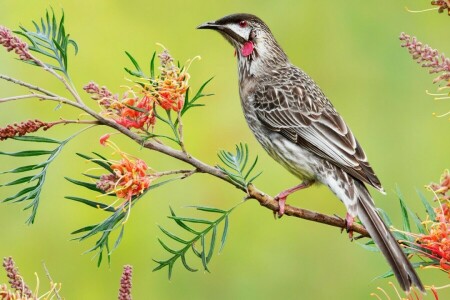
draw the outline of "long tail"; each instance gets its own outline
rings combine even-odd
[[[415,271],[411,264],[403,252],[400,246],[388,228],[384,223],[377,212],[372,199],[367,189],[363,183],[356,181],[355,183],[357,190],[358,199],[357,206],[357,213],[360,220],[365,227],[380,250],[390,265],[402,289],[407,292],[411,291],[411,286],[414,285],[423,292],[425,292],[424,286]]]

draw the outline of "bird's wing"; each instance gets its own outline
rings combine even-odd
[[[260,121],[270,129],[279,133],[291,141],[323,158],[341,168],[354,177],[373,186],[383,192],[381,184],[367,160],[365,153],[342,118],[336,111],[317,85],[305,73],[300,73],[301,76],[290,77],[291,80],[282,80],[279,84],[274,83],[262,84],[256,89],[254,101],[253,101],[256,114]]]

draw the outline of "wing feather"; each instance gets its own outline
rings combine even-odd
[[[341,168],[354,177],[373,186],[383,192],[381,184],[367,160],[366,155],[349,128],[317,85],[301,70],[297,70],[296,74],[290,74],[287,81],[280,72],[279,84],[272,82],[266,84],[262,83],[256,90],[254,101],[254,109],[259,120],[271,130],[278,132],[294,143],[306,148],[321,157]]]

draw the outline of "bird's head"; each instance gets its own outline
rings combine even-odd
[[[279,46],[272,34],[268,26],[258,17],[250,14],[233,14],[224,17],[217,20],[204,23],[197,27],[197,29],[211,29],[218,32],[233,45],[240,60],[250,62],[260,60],[267,61],[275,58],[278,63],[287,61],[286,55]]]

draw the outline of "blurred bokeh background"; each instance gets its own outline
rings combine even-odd
[[[93,80],[117,92],[126,81],[123,66],[130,65],[123,51],[129,51],[145,66],[160,42],[181,62],[198,55],[203,58],[190,66],[191,86],[195,89],[208,78],[215,77],[205,91],[216,95],[203,100],[208,106],[192,111],[184,120],[187,149],[195,156],[210,164],[219,163],[216,154],[219,149],[233,149],[236,143],[248,142],[252,154],[260,157],[258,168],[264,171],[257,181],[257,186],[272,195],[299,182],[266,155],[247,128],[239,103],[234,51],[217,33],[194,30],[200,23],[236,12],[251,12],[265,20],[292,61],[315,79],[345,118],[367,153],[388,194],[384,196],[372,191],[378,206],[386,210],[400,227],[400,212],[395,190],[400,188],[412,209],[424,214],[416,192],[431,181],[437,181],[443,170],[449,167],[448,119],[432,117],[432,113],[448,111],[448,103],[434,101],[424,90],[434,91],[433,77],[411,60],[406,50],[401,48],[398,36],[401,31],[416,35],[424,42],[450,55],[450,43],[445,36],[450,20],[445,14],[438,15],[436,11],[418,14],[408,13],[404,8],[420,9],[429,8],[429,1],[364,1],[255,1],[145,1],[141,0],[119,1],[47,1],[1,0],[0,24],[16,30],[20,24],[28,28],[52,6],[58,14],[65,9],[67,30],[80,47],[77,57],[70,56],[69,70],[78,88]],[[253,201],[244,204],[231,215],[229,237],[223,253],[214,257],[210,265],[211,272],[190,273],[180,265],[175,266],[172,280],[168,281],[166,271],[152,272],[155,264],[152,260],[167,256],[158,243],[158,224],[179,231],[167,218],[170,205],[182,215],[194,214],[186,205],[208,205],[226,209],[241,201],[244,195],[229,185],[205,175],[195,175],[187,180],[164,186],[151,193],[133,209],[120,247],[114,252],[110,267],[105,264],[98,268],[91,254],[80,255],[94,244],[95,238],[82,242],[71,241],[70,232],[103,219],[106,213],[64,199],[65,195],[91,196],[67,182],[63,177],[81,178],[80,173],[93,166],[84,163],[74,153],[96,151],[109,156],[111,151],[100,146],[97,140],[107,129],[97,128],[84,134],[69,144],[51,167],[35,224],[30,226],[24,224],[30,212],[21,210],[25,205],[2,204],[0,208],[0,256],[13,256],[28,284],[34,286],[34,271],[39,272],[42,292],[48,288],[41,262],[45,262],[54,280],[63,283],[61,294],[67,299],[114,299],[117,293],[122,265],[134,265],[133,299],[365,299],[380,286],[388,290],[387,280],[373,280],[389,269],[380,254],[367,251],[334,228],[288,217],[275,221],[271,213]],[[61,117],[76,118],[80,112],[68,107],[55,111],[53,103],[39,103],[36,99],[1,104],[0,127],[16,121],[38,118],[48,121]],[[57,81],[43,71],[15,60],[13,54],[0,50],[0,73],[22,79],[60,93],[66,92]],[[344,207],[325,187],[315,187],[290,196],[290,204],[332,214],[345,215]],[[183,164],[145,150],[127,140],[115,135],[114,139],[124,151],[143,157],[156,170],[183,168]],[[448,283],[448,278],[437,270],[419,270],[425,284],[440,286]],[[51,129],[45,136],[62,139],[77,131],[76,125]],[[1,80],[0,97],[16,95],[25,90]],[[0,157],[1,171],[23,165],[26,160]],[[0,151],[24,150],[26,143],[0,142]],[[17,190],[12,188],[1,188],[1,200]],[[442,299],[450,299],[449,289],[440,292]],[[9,176],[1,175],[0,182],[8,180]],[[95,104],[86,97],[86,101],[95,109]],[[1,283],[6,281],[4,274],[0,272]]]

